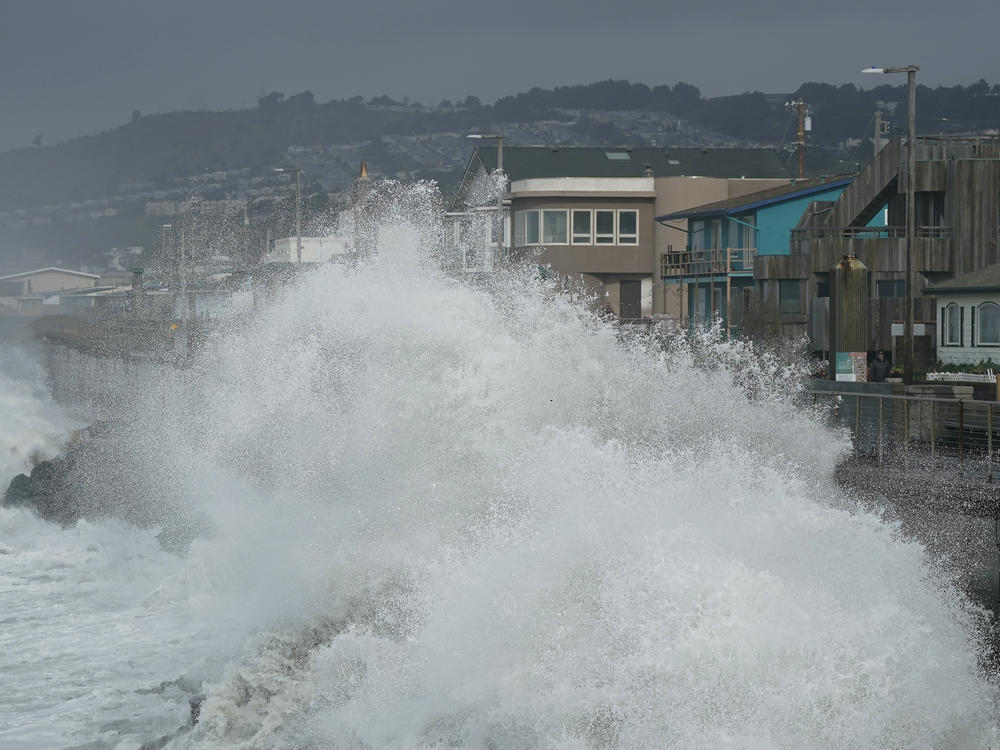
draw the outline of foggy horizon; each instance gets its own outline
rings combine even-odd
[[[850,0],[832,9],[806,10],[786,0],[776,0],[763,9],[717,0],[691,8],[663,8],[649,0],[627,0],[612,7],[556,0],[541,7],[514,0],[502,9],[437,0],[416,7],[394,0],[363,7],[334,8],[317,0],[299,0],[279,7],[261,0],[220,0],[204,7],[188,0],[144,7],[120,0],[89,0],[72,4],[50,0],[6,0],[0,7],[0,64],[12,73],[1,78],[0,91],[8,105],[0,116],[0,152],[29,146],[38,134],[46,146],[121,126],[136,109],[145,115],[185,110],[252,109],[259,91],[313,92],[317,101],[386,95],[430,105],[474,95],[486,103],[536,87],[549,88],[615,79],[652,86],[686,81],[708,98],[752,91],[789,93],[804,83],[854,84],[861,88],[905,84],[905,77],[863,75],[859,69],[872,65],[920,65],[918,84],[931,87],[1000,82],[1000,60],[992,53],[992,24],[978,23],[996,14],[984,0],[957,0],[946,15],[926,1],[874,6]]]

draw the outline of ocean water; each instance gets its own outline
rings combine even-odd
[[[748,346],[701,339],[662,346],[620,333],[530,274],[498,275],[489,285],[470,285],[442,274],[423,256],[423,232],[406,224],[383,227],[380,257],[359,268],[325,266],[266,304],[257,317],[225,331],[183,372],[148,373],[132,385],[128,413],[74,477],[76,491],[109,515],[60,530],[22,510],[0,509],[0,748],[133,748],[164,737],[167,748],[885,748],[998,746],[996,689],[979,668],[985,616],[960,594],[919,543],[837,493],[831,471],[848,443],[794,397],[801,384],[796,372]],[[36,374],[17,375],[41,410],[52,408]],[[190,527],[199,531],[188,547],[160,543]],[[59,431],[44,421],[36,439],[48,446]],[[30,444],[37,436],[20,428],[12,442]],[[196,695],[200,716],[192,727],[190,702]]]

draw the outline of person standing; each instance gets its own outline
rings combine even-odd
[[[884,351],[879,351],[876,357],[872,362],[870,366],[871,382],[884,382],[890,371],[890,364],[885,358]]]

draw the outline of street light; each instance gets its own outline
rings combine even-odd
[[[503,171],[503,134],[493,134],[473,133],[466,136],[469,139],[479,140],[486,139],[495,139],[497,142],[497,170],[500,174],[501,180],[504,178]],[[505,226],[503,204],[504,190],[498,185],[497,206],[498,224],[499,228],[498,235],[498,245],[502,247],[504,242],[505,234]]]
[[[861,73],[891,74],[907,72],[908,92],[908,133],[907,156],[906,211],[905,251],[906,267],[904,288],[905,292],[904,363],[904,382],[913,383],[914,354],[913,341],[913,248],[915,233],[915,207],[916,131],[915,76],[920,66],[909,65],[890,67],[871,67],[863,69]]]
[[[300,177],[302,170],[300,167],[289,166],[289,167],[276,168],[272,171],[279,173],[294,173],[296,181],[296,212],[295,216],[296,230],[296,242],[297,262],[302,263],[301,224],[301,196]]]

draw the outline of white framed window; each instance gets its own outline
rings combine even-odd
[[[515,213],[515,246],[521,246],[539,244],[540,239],[539,224],[539,213],[536,209],[535,210],[519,211]]]
[[[568,235],[568,214],[567,210],[542,210],[542,244],[568,244],[569,240]]]
[[[946,306],[944,313],[945,317],[945,324],[944,329],[945,339],[944,344],[950,346],[961,346],[962,324],[962,308],[955,303],[951,303]]]
[[[599,210],[594,211],[595,217],[595,244],[615,244],[615,210]]]
[[[572,244],[593,244],[593,212],[590,210],[573,209],[572,214]]]
[[[1000,346],[1000,306],[992,302],[985,302],[978,307],[978,319],[975,323],[977,328],[977,345],[990,346]]]
[[[631,245],[638,244],[638,210],[622,209],[618,211],[618,244],[624,245],[629,244]]]

